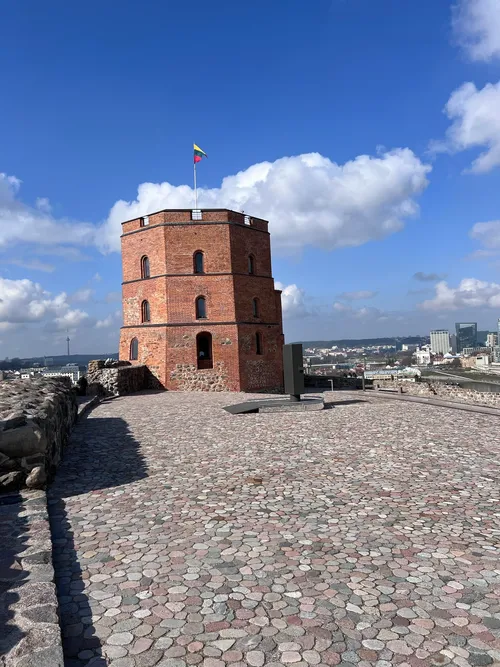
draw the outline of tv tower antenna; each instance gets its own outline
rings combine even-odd
[[[67,345],[67,355],[69,358],[70,354],[70,344],[69,331],[67,328],[67,334],[68,334],[66,339]]]

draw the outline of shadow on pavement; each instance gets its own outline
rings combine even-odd
[[[83,667],[89,664],[93,667],[104,667],[107,663],[103,656],[101,643],[95,632],[91,616],[104,613],[97,600],[90,598],[85,592],[88,581],[88,570],[84,576],[80,562],[81,554],[78,525],[85,521],[85,531],[92,531],[91,517],[88,513],[80,514],[75,496],[96,492],[96,505],[100,503],[98,491],[128,484],[147,477],[147,469],[137,440],[131,435],[126,421],[119,418],[102,418],[91,416],[78,424],[66,449],[64,460],[49,491],[49,513],[52,533],[54,566],[61,617],[61,626],[66,667]],[[91,538],[81,538],[94,554],[85,559],[85,563],[96,565],[91,574],[104,573],[108,564],[117,565],[110,553],[100,552],[97,538],[93,547]]]
[[[26,519],[19,516],[24,508],[22,496],[18,493],[0,494],[0,541],[1,545],[0,558],[0,664],[3,664],[2,658],[17,645],[26,634],[17,624],[15,620],[13,607],[20,599],[19,591],[27,577],[27,573],[23,570],[21,562],[21,554],[25,549],[28,536],[28,523]]]
[[[349,405],[358,404],[368,403],[367,399],[353,399],[349,400],[344,400],[329,402],[325,402],[324,409],[330,409]]]

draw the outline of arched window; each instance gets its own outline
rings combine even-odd
[[[257,298],[254,298],[252,304],[253,302],[253,317],[258,318],[259,316],[259,303]]]
[[[263,353],[262,338],[262,334],[258,331],[255,335],[256,354],[258,355],[262,355]]]
[[[130,346],[130,360],[138,360],[138,339],[134,337],[131,341]]]
[[[194,273],[199,274],[203,274],[204,272],[204,255],[202,251],[197,251],[194,255],[193,259],[194,267]]]
[[[207,317],[206,306],[206,302],[205,297],[201,296],[199,296],[196,300],[196,319],[206,319]]]
[[[141,305],[141,319],[143,323],[151,321],[150,306],[149,302],[146,300],[144,300]]]
[[[253,255],[249,255],[248,258],[248,273],[252,275],[255,273],[255,259]]]
[[[201,332],[196,336],[197,352],[197,369],[209,369],[213,368],[212,349],[212,335],[207,332]]]
[[[143,256],[141,259],[141,276],[143,279],[151,277],[150,276],[150,267],[149,260],[147,256]]]

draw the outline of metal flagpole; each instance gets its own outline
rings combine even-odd
[[[195,202],[195,209],[197,209],[197,178],[196,161],[194,161],[194,182]]]

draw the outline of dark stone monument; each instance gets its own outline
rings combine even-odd
[[[283,397],[274,399],[264,398],[228,406],[223,409],[232,414],[264,413],[273,412],[303,411],[320,410],[324,408],[324,398],[310,397],[301,398],[301,394],[305,392],[302,344],[295,343],[284,345],[283,352],[285,393],[289,394],[289,398]]]

